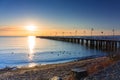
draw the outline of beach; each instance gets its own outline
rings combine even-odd
[[[120,80],[120,0],[0,0],[0,80]]]
[[[89,75],[93,74],[97,72],[114,63],[116,63],[111,61],[110,62],[109,58],[105,57],[100,57],[98,58],[83,60],[78,61],[80,60],[65,63],[55,64],[44,65],[40,65],[33,67],[30,68],[29,66],[29,68],[27,67],[18,68],[14,70],[9,70],[0,72],[0,80],[48,80],[55,76],[58,76],[62,78],[62,80],[70,80],[71,76],[71,69],[76,68],[85,68],[87,70],[88,74]]]

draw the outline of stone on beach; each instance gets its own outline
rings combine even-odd
[[[71,70],[71,76],[76,80],[80,80],[80,79],[85,77],[88,76],[87,70],[83,68],[75,68]]]
[[[63,79],[57,76],[54,76],[54,77],[49,80],[61,80]]]

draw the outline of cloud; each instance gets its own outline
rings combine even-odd
[[[0,27],[0,31],[25,31],[25,29],[23,28],[17,27],[13,27],[3,26],[5,27]]]
[[[38,31],[31,31],[33,32],[26,30],[26,28],[22,26],[23,27],[19,27],[7,26],[0,26],[0,36],[22,36],[35,35],[39,33]]]

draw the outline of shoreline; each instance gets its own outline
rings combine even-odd
[[[15,66],[11,66],[7,65],[5,67],[1,67],[0,70],[7,68],[16,68],[14,67],[19,68],[28,68],[37,66],[46,65],[51,65],[60,64],[72,62],[85,60],[97,58],[104,57],[106,57],[106,55],[91,55],[93,56],[82,57],[70,59],[64,61],[60,61],[56,62],[58,61],[49,63],[44,64],[43,62],[43,64],[35,63],[35,64],[34,66],[34,62],[27,64]],[[29,66],[29,64],[33,64],[33,66]]]
[[[48,80],[53,77],[56,76],[60,76],[63,80],[67,80],[67,79],[70,75],[71,69],[76,68],[86,68],[88,70],[88,74],[91,74],[99,70],[99,69],[100,68],[96,69],[92,70],[91,71],[91,67],[93,69],[93,68],[96,64],[98,67],[100,66],[97,65],[101,63],[109,60],[109,58],[107,57],[100,57],[96,58],[88,59],[83,60],[67,62],[68,63],[53,64],[43,65],[39,65],[34,67],[28,68],[30,67],[18,68],[14,70],[3,71],[2,74],[0,71],[0,79],[6,80],[7,78],[11,78],[8,80],[22,80],[20,79],[31,80],[29,79],[34,80]],[[102,70],[104,68],[103,66]]]

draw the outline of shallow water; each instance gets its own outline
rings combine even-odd
[[[86,47],[79,44],[70,43],[66,42],[51,40],[47,39],[35,38],[34,36],[31,36],[27,37],[0,37],[0,68],[2,68],[6,66],[16,66],[20,67],[23,66],[27,66],[31,67],[36,65],[39,64],[43,65],[46,64],[51,64],[67,62],[75,60],[80,59],[91,56],[102,56],[106,54],[107,53],[98,50],[87,48]]]

